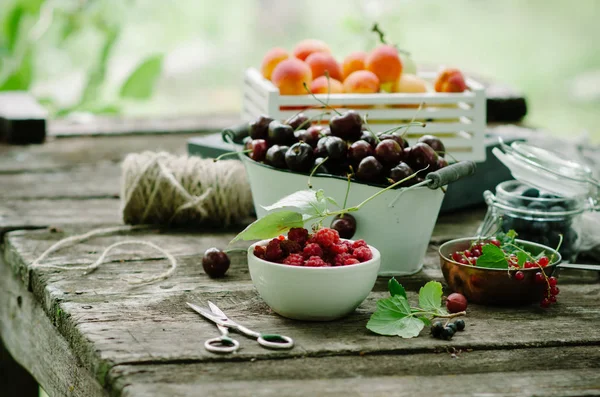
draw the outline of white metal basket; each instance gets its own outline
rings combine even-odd
[[[429,134],[437,136],[443,141],[448,152],[456,159],[463,160],[481,161],[485,160],[484,132],[486,123],[486,100],[484,86],[470,77],[465,80],[469,89],[462,93],[440,93],[436,92],[418,93],[336,94],[329,95],[319,94],[315,96],[341,112],[352,108],[362,115],[368,115],[368,122],[373,131],[380,132],[410,121],[414,116],[419,104],[425,103],[416,120],[426,122],[426,127],[412,127],[406,135],[410,142],[414,142],[422,135]],[[262,76],[258,70],[251,68],[245,72],[242,116],[243,120],[250,121],[263,114],[278,120],[285,120],[304,108],[304,113],[310,117],[322,113],[323,109],[313,108],[321,106],[311,95],[280,95],[278,88]],[[436,73],[424,72],[418,75],[431,84],[436,77]],[[323,122],[327,122],[332,114],[323,116]]]

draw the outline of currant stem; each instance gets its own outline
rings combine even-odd
[[[240,153],[248,153],[252,152],[252,149],[246,149],[248,150],[228,152],[221,155],[213,159],[213,162],[216,162],[225,157],[236,155]]]

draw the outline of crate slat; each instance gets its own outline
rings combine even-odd
[[[471,118],[476,116],[475,109],[445,108],[438,108],[432,109],[428,108],[424,108],[417,114],[417,108],[398,108],[386,107],[384,108],[355,109],[361,116],[368,115],[368,121],[375,120],[410,120],[416,115],[418,120],[437,119],[455,119],[461,117]],[[323,118],[329,119],[334,116],[335,112],[330,109],[308,109],[302,112],[307,116],[311,117],[319,115],[325,111],[331,112]],[[298,112],[298,110],[281,110],[280,113],[284,119]],[[352,108],[336,108],[336,110],[341,113]]]
[[[333,106],[349,106],[372,105],[407,104],[418,105],[423,102],[426,104],[455,104],[459,102],[470,103],[475,102],[475,93],[471,92],[466,92],[457,94],[449,93],[437,93],[430,92],[417,94],[399,93],[388,94],[384,93],[368,94],[329,94],[329,104]],[[279,95],[279,102],[280,106],[314,106],[318,101],[311,95]],[[327,100],[328,94],[318,94],[314,96],[325,103]]]

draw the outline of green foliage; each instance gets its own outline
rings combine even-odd
[[[5,80],[0,83],[0,91],[22,90],[26,90],[30,87],[32,80],[32,57],[31,53],[27,53],[22,59],[20,64]]]
[[[403,286],[393,277],[389,280],[388,284],[388,288],[391,296],[399,295],[400,296],[406,299],[407,297],[406,292]]]
[[[505,255],[502,249],[492,244],[486,244],[482,249],[482,254],[477,260],[477,267],[491,268],[500,269],[504,268],[504,269],[508,268],[508,263],[505,257]]]
[[[21,21],[24,14],[24,7],[18,3],[17,3],[8,15],[4,24],[4,32],[6,39],[6,46],[9,51],[12,52],[14,48],[18,38],[18,34]]]
[[[150,57],[140,63],[138,67],[132,72],[123,85],[120,92],[121,97],[142,100],[147,99],[151,97],[156,83],[161,73],[164,56],[162,54]]]
[[[284,233],[295,227],[303,227],[304,223],[301,214],[293,211],[280,211],[269,214],[254,222],[248,226],[232,240],[232,243],[238,240],[258,240],[271,238]]]

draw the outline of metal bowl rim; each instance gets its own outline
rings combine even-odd
[[[469,241],[476,240],[478,237],[466,237],[462,238],[450,240],[444,243],[439,247],[438,252],[439,256],[446,261],[458,266],[465,267],[473,269],[478,269],[488,271],[500,271],[505,272],[509,269],[500,269],[480,267],[475,266],[471,265],[467,265],[457,262],[450,258],[448,258],[442,254],[442,249],[447,246],[453,244],[465,241]],[[552,248],[541,244],[525,240],[516,239],[514,241],[522,244],[535,246],[551,252],[555,254],[557,258],[552,264],[548,264],[545,268],[548,268],[556,266],[561,263],[562,257],[559,252]],[[540,269],[536,267],[528,269],[523,268],[518,270],[525,271],[536,271]]]

